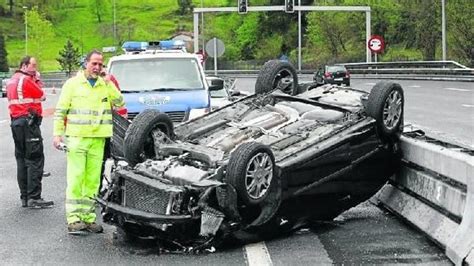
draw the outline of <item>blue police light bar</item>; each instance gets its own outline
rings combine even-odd
[[[185,47],[185,42],[182,40],[165,40],[161,41],[151,41],[147,42],[133,41],[127,41],[123,43],[122,48],[125,52],[142,52],[148,50],[181,50],[185,51],[186,45]]]
[[[162,40],[164,41],[159,41],[158,44],[159,48],[163,50],[181,50],[186,47],[184,41],[180,40]]]
[[[148,48],[148,44],[147,42],[129,41],[128,41],[123,43],[122,48],[124,50],[127,52],[131,52],[135,51],[139,52],[140,51],[144,51]]]

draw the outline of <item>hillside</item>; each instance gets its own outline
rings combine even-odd
[[[116,43],[118,47],[124,40],[155,40],[166,39],[179,31],[193,31],[193,20],[191,8],[180,16],[180,4],[190,3],[195,7],[200,7],[202,2],[203,7],[236,6],[236,0],[145,0],[141,1],[123,0],[14,0],[13,15],[9,13],[9,1],[0,2],[0,32],[5,35],[9,66],[14,67],[25,53],[25,29],[23,4],[32,10],[36,7],[40,14],[51,23],[54,36],[51,40],[41,40],[41,34],[36,44],[29,38],[28,53],[40,57],[41,71],[58,70],[59,66],[55,59],[69,38],[83,55],[94,48],[113,46],[113,5],[115,1],[116,21]],[[378,58],[382,61],[403,60],[441,60],[441,40],[440,1],[419,1],[397,0],[378,1],[366,0],[333,0],[319,1],[303,0],[303,4],[311,5],[315,2],[320,5],[370,5],[372,9],[372,33],[384,36],[387,46],[385,53]],[[271,12],[267,13],[250,13],[243,15],[226,13],[205,15],[204,36],[206,40],[216,36],[226,43],[226,51],[220,63],[242,61],[246,61],[240,67],[248,63],[255,64],[285,54],[292,60],[296,60],[298,39],[297,26],[297,14],[287,14],[283,12]],[[303,65],[311,68],[324,63],[364,61],[365,57],[365,17],[364,13],[342,12],[313,12],[303,14]],[[459,1],[448,1],[446,9],[448,20],[448,58],[467,64],[472,64],[474,35],[474,22],[470,14],[474,13],[474,1]],[[251,5],[270,5],[270,3],[283,3],[283,0],[250,0]],[[29,28],[29,36],[35,35],[30,21]]]

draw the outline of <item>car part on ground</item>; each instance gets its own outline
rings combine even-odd
[[[400,160],[397,138],[403,118],[403,92],[397,83],[379,83],[374,88],[374,96],[354,89],[330,85],[312,88],[295,96],[291,96],[298,87],[279,86],[282,72],[292,73],[295,69],[289,64],[277,61],[270,61],[259,76],[259,92],[237,101],[197,119],[173,126],[167,122],[166,115],[155,111],[149,111],[134,120],[127,130],[123,149],[128,164],[120,160],[113,170],[105,192],[98,201],[103,207],[104,221],[116,225],[129,235],[137,237],[154,237],[178,251],[187,252],[198,251],[217,245],[224,239],[248,234],[267,237],[290,230],[303,221],[332,218],[372,196],[398,168]],[[384,115],[388,109],[390,116]]]

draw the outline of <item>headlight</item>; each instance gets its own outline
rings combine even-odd
[[[189,120],[191,120],[197,118],[206,114],[209,113],[209,108],[203,108],[201,109],[191,109],[189,116]]]

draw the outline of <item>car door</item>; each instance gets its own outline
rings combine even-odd
[[[304,194],[313,194],[315,189],[317,190],[320,182],[326,178],[332,179],[330,176],[337,176],[340,171],[350,165],[350,141],[344,141],[334,145],[328,149],[315,152],[309,160],[300,163],[295,167],[294,167],[286,173],[287,178],[285,186],[287,187],[290,193],[300,190],[305,187],[310,186],[314,188],[309,188]],[[308,147],[309,150],[315,147]]]

